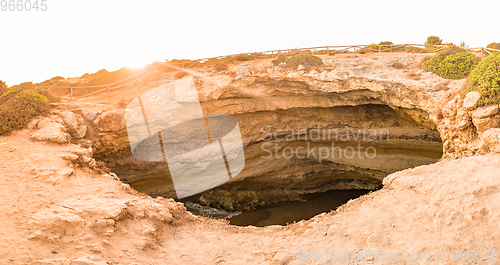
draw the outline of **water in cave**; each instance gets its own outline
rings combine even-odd
[[[286,225],[291,223],[309,219],[320,213],[329,212],[336,209],[350,200],[355,199],[372,191],[370,190],[331,190],[323,193],[313,194],[309,195],[307,200],[303,201],[299,201],[282,204],[249,211],[240,211],[232,212],[201,205],[194,202],[186,202],[185,205],[188,211],[194,214],[213,218],[229,220],[230,224],[240,226],[248,226],[250,225],[260,227],[272,225]]]

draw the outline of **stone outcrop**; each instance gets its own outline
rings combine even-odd
[[[62,144],[70,142],[70,136],[67,132],[65,127],[61,124],[56,122],[46,121],[41,121],[42,125],[39,125],[39,130],[34,133],[31,137],[32,139],[40,141],[47,141]]]
[[[67,111],[61,113],[65,127],[67,128],[70,135],[75,139],[79,139],[84,138],[87,132],[87,127],[88,126],[84,125],[84,121],[82,117],[72,112]]]
[[[100,113],[94,121],[94,123],[99,130],[103,132],[111,132],[118,131],[124,129],[126,125],[125,126],[124,112],[121,110],[111,110]]]
[[[477,107],[477,103],[480,98],[480,93],[475,91],[473,92],[468,93],[464,99],[463,106],[466,110],[472,110],[476,108]]]
[[[500,153],[500,128],[491,128],[482,133],[480,137],[483,142],[488,146],[489,150],[495,153]]]
[[[382,179],[388,174],[400,170],[437,161],[441,156],[442,147],[439,133],[429,114],[435,112],[435,106],[429,94],[418,87],[407,86],[400,83],[377,80],[361,77],[351,77],[344,79],[333,79],[324,81],[319,73],[317,76],[301,76],[297,77],[258,75],[232,79],[225,76],[218,78],[195,78],[195,82],[204,112],[212,114],[230,114],[238,119],[245,149],[246,166],[244,170],[229,183],[202,194],[198,201],[230,210],[249,209],[296,200],[301,200],[311,194],[334,189],[375,189],[380,187]],[[167,165],[161,162],[144,162],[132,158],[125,129],[117,130],[122,124],[118,112],[103,112],[94,122],[100,131],[109,132],[97,142],[94,156],[106,162],[107,166],[123,180],[136,188],[153,196],[175,197]],[[366,150],[372,150],[377,156],[373,159],[358,157],[341,157],[354,148],[361,148],[363,157],[367,154]],[[283,151],[300,150],[288,159],[282,159]],[[331,153],[329,158],[319,158],[326,149]],[[263,150],[272,150],[272,157],[264,157],[269,153]],[[316,138],[305,139],[304,133]],[[339,148],[338,154],[332,154],[335,147]],[[287,138],[294,140],[279,140]]]
[[[460,158],[475,155],[482,155],[497,150],[497,144],[491,139],[495,138],[493,134],[500,125],[500,120],[499,109],[497,105],[482,107],[478,107],[477,103],[479,99],[478,92],[469,92],[464,99],[458,94],[446,104],[441,110],[441,118],[436,120],[437,125],[444,143],[444,153],[443,158]]]

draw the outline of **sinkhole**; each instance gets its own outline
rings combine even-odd
[[[421,110],[392,107],[381,104],[354,105],[323,108],[299,108],[238,114],[233,115],[239,124],[244,147],[245,167],[240,173],[225,183],[187,198],[177,199],[167,162],[147,162],[136,160],[128,150],[95,157],[104,162],[123,181],[136,190],[150,195],[176,199],[185,203],[186,208],[194,214],[228,220],[232,224],[242,226],[252,225],[257,226],[281,225],[309,219],[318,214],[331,211],[350,200],[381,188],[383,178],[392,173],[417,166],[435,163],[442,157],[442,141],[434,123],[429,118],[429,114]],[[117,141],[122,141],[127,136],[122,134]]]

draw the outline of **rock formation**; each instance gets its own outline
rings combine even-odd
[[[412,55],[394,58],[360,60],[348,57],[342,63],[326,61],[327,67],[316,69],[283,69],[276,67],[254,65],[245,69],[238,68],[231,74],[187,76],[173,85],[181,86],[194,83],[205,114],[230,114],[238,119],[245,149],[246,166],[243,172],[226,184],[205,192],[195,199],[202,203],[230,210],[250,209],[292,201],[301,200],[312,194],[334,189],[378,189],[384,177],[393,172],[435,162],[441,158],[455,158],[486,153],[497,148],[494,140],[498,135],[494,129],[498,126],[498,107],[477,108],[478,94],[471,92],[463,99],[458,93],[464,80],[451,82],[429,73],[417,73],[426,76],[424,81],[409,79],[403,70],[391,69],[390,62],[397,60],[406,65],[414,64],[423,55]],[[107,167],[123,181],[135,188],[152,196],[176,197],[166,162],[142,162],[131,156],[125,124],[123,110],[83,108],[75,112],[83,114],[90,130],[97,131],[92,138],[93,157],[106,163]],[[61,114],[73,138],[78,138],[68,114]]]

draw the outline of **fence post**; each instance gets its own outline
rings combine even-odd
[[[107,87],[108,99],[110,96],[110,86],[108,83]]]
[[[379,52],[381,52],[381,45],[378,45],[379,49]]]
[[[481,60],[483,60],[484,56],[484,50],[485,49],[481,48]]]
[[[71,87],[70,90],[70,101],[73,101],[73,87]]]
[[[406,52],[408,52],[408,46],[406,44],[405,47]]]

